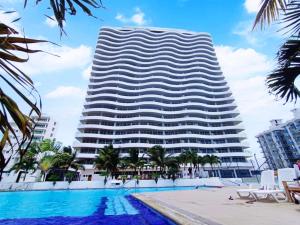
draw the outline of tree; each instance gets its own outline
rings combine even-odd
[[[61,143],[56,141],[56,139],[46,139],[41,142],[40,141],[39,148],[41,153],[50,154],[48,153],[53,154],[58,153],[60,150],[62,145]]]
[[[214,171],[214,165],[216,164],[220,164],[220,161],[218,157],[214,155],[208,155],[204,156],[207,163],[209,163],[211,167],[212,175],[215,176]]]
[[[114,175],[118,170],[118,166],[120,163],[120,150],[118,149],[114,149],[112,144],[108,146],[103,147],[105,148],[100,149],[99,155],[96,157],[95,162],[95,167],[99,170],[106,170],[112,177],[112,179]]]
[[[198,169],[199,168],[199,164],[204,172],[204,168],[205,164],[209,163],[207,161],[207,157],[199,156],[198,157],[197,161],[198,165]]]
[[[4,145],[11,145],[11,151],[15,151],[20,154],[20,162],[32,140],[32,132],[35,126],[35,122],[30,117],[34,115],[40,116],[41,100],[33,82],[30,77],[19,69],[16,63],[26,63],[29,59],[28,55],[43,51],[32,49],[30,45],[47,41],[44,40],[32,39],[20,34],[9,25],[0,21],[0,77],[3,82],[0,88],[0,100],[1,104],[0,115],[0,130],[1,134],[0,149],[0,181],[1,181],[3,170],[11,159],[11,156],[5,158],[3,153]],[[53,11],[54,18],[47,16],[49,19],[56,20],[61,32],[61,36],[65,32],[63,27],[66,20],[66,13],[73,17],[77,12],[77,8],[81,9],[86,15],[93,16],[90,8],[98,8],[103,7],[101,0],[61,0],[59,1],[49,0],[47,4],[40,4]],[[12,126],[12,122],[15,123],[21,135],[17,135]],[[9,133],[15,137],[17,147],[11,142]],[[22,101],[22,109],[17,103],[16,98]],[[27,6],[28,0],[24,0],[24,7]],[[36,4],[40,3],[44,0],[37,0]],[[17,22],[21,18],[18,18],[12,22]],[[4,13],[12,13],[15,11],[8,11]]]
[[[193,165],[194,168],[196,168],[198,164],[198,156],[197,152],[192,150],[188,150],[187,153],[188,162]]]
[[[164,176],[166,167],[168,164],[172,160],[171,154],[167,154],[166,150],[161,146],[160,145],[156,145],[148,149],[147,155],[149,156],[149,160],[153,163],[154,166],[159,167],[160,175]]]
[[[277,53],[277,66],[267,77],[266,83],[271,93],[275,94],[278,98],[286,100],[284,102],[292,101],[296,102],[298,97],[300,96],[300,92],[295,83],[296,78],[300,75],[300,35],[300,0],[263,0],[261,6],[254,23],[254,27],[259,24],[263,28],[266,23],[270,24],[274,21],[279,21],[279,23],[284,24],[283,30],[288,31],[289,35],[284,44],[279,49]]]
[[[180,170],[180,158],[178,157],[171,157],[166,160],[167,173],[170,179],[171,178],[173,181],[174,182]]]
[[[189,162],[189,160],[188,156],[187,151],[182,151],[184,152],[181,152],[179,156],[178,155],[180,163],[183,164],[184,168],[183,167],[184,171],[185,171],[187,163]]]
[[[130,168],[134,170],[134,175],[135,173],[136,175],[137,169],[139,174],[141,173],[141,169],[142,169],[145,163],[145,160],[143,156],[141,157],[139,157],[139,150],[135,148],[131,149],[129,149],[129,156],[125,158],[125,162],[128,166]]]
[[[39,163],[39,169],[41,170],[42,174],[42,181],[46,181],[47,176],[49,172],[53,167],[53,158],[54,160],[53,156],[47,155],[43,157]]]
[[[23,181],[25,181],[26,177],[29,171],[32,174],[36,171],[38,163],[36,159],[36,156],[34,152],[30,151],[28,151],[23,157],[21,161],[19,161],[15,164],[13,166],[10,170],[10,171],[14,171],[19,174],[18,175],[16,180],[17,184],[20,180],[22,174],[24,173]]]

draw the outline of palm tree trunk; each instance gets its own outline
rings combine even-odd
[[[20,180],[21,176],[21,175],[23,172],[24,171],[19,171],[18,174],[16,181],[17,184]]]
[[[1,182],[4,168],[0,168],[0,182]]]
[[[211,166],[212,175],[214,178],[214,173],[213,168],[214,170],[212,163]]]
[[[26,170],[25,169],[25,174],[23,178],[23,183],[25,181],[26,177],[28,171]]]

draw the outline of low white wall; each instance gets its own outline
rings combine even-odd
[[[117,181],[108,180],[105,186],[104,184],[104,180],[94,181],[74,181],[70,183],[63,181],[55,182],[55,186],[53,182],[34,182],[12,183],[0,183],[0,191],[5,191],[28,190],[49,190],[72,189],[91,189],[112,188],[116,188],[120,187],[131,188],[160,187],[193,186],[203,186],[220,187],[224,186],[218,177],[211,177],[213,178],[189,179],[176,179],[173,183],[173,180],[167,179],[159,179],[156,185],[155,180],[140,180],[137,185],[136,180],[128,180],[123,184],[121,180],[119,185],[114,184]]]

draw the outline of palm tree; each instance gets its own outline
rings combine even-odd
[[[187,163],[189,162],[189,160],[188,156],[187,151],[182,151],[184,152],[181,152],[179,156],[178,155],[180,163],[182,163],[184,167],[183,170],[185,171]]]
[[[189,150],[188,152],[187,150],[187,154],[188,162],[193,165],[194,168],[196,168],[198,164],[198,156],[197,152],[193,150]]]
[[[37,163],[35,155],[33,152],[29,151],[23,156],[22,160],[13,165],[13,166],[10,170],[10,171],[14,171],[18,173],[18,175],[16,181],[18,183],[20,179],[22,174],[24,173],[23,181],[25,181],[26,177],[29,171],[32,174],[36,171],[38,162]]]
[[[160,145],[156,145],[148,149],[147,155],[149,156],[149,160],[157,167],[159,167],[160,175],[164,176],[166,167],[168,164],[173,158],[172,159],[171,154],[167,154],[166,150],[161,146]]]
[[[139,157],[139,150],[135,148],[131,149],[129,149],[129,156],[125,158],[125,162],[128,166],[130,168],[134,170],[134,173],[135,175],[138,169],[138,175],[140,174],[143,167],[145,163],[145,160],[143,156],[141,157]]]
[[[269,24],[275,20],[279,20],[280,23],[285,24],[284,30],[286,30],[289,36],[285,42],[280,48],[277,53],[277,68],[272,71],[267,77],[267,85],[271,93],[275,94],[279,98],[283,99],[287,102],[292,101],[296,102],[298,97],[300,96],[300,92],[295,83],[296,78],[300,75],[300,64],[299,60],[300,54],[300,0],[263,0],[261,6],[254,23],[254,27],[260,24],[262,28],[267,23]]]
[[[42,141],[39,145],[40,152],[48,154],[47,153],[53,154],[54,152],[54,154],[59,152],[61,148],[61,143],[56,141],[56,139],[46,139]]]
[[[168,175],[173,181],[174,182],[176,178],[176,175],[179,173],[180,169],[180,158],[178,157],[171,157],[167,160],[166,164],[167,168],[167,173]]]
[[[199,168],[199,164],[204,172],[204,168],[205,164],[209,163],[207,161],[207,157],[199,156],[198,157],[197,161],[198,165],[198,169]]]
[[[212,167],[216,164],[220,164],[220,161],[218,157],[214,155],[207,155],[205,156],[204,156],[206,161],[208,162],[206,163],[209,163],[211,167],[212,175],[215,176],[214,171],[214,167]]]
[[[47,155],[43,157],[39,163],[39,169],[41,170],[42,174],[42,181],[45,181],[49,172],[53,167],[54,157],[49,155]]]
[[[99,155],[96,157],[95,162],[95,167],[99,170],[106,170],[112,177],[112,179],[114,175],[118,170],[118,166],[120,163],[120,150],[118,149],[114,149],[112,144],[108,146],[106,146],[102,149],[100,149]]]

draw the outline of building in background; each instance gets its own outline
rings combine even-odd
[[[215,171],[217,175],[224,177],[239,177],[250,176],[249,170],[252,166],[245,158],[250,157],[250,153],[244,150],[248,147],[241,118],[228,85],[220,69],[210,35],[206,33],[199,33],[182,30],[153,28],[114,28],[106,27],[101,29],[94,57],[91,75],[83,110],[73,147],[78,150],[77,157],[84,163],[86,176],[90,176],[94,173],[93,162],[100,149],[112,143],[115,148],[119,148],[124,155],[131,148],[138,148],[142,155],[149,148],[155,145],[161,145],[175,156],[186,150],[195,150],[200,155],[212,154],[217,155],[223,162]]]
[[[281,119],[277,119],[271,120],[271,125],[269,129],[263,132],[256,136],[260,145],[265,158],[269,168],[272,169],[276,169],[288,167],[293,167],[293,165],[297,159],[300,159],[300,108],[292,110],[294,118],[284,123],[283,123]]]
[[[47,115],[43,114],[42,114],[40,118],[36,116],[32,117],[36,124],[35,128],[33,132],[33,137],[32,142],[40,142],[45,139],[54,139],[56,135],[57,127],[57,123],[54,119]],[[10,145],[6,145],[4,151],[5,158],[10,157],[8,156],[12,155],[12,157],[5,169],[3,176],[3,182],[15,182],[17,176],[18,175],[13,172],[14,171],[10,172],[9,171],[12,167],[19,159],[19,155],[17,153],[16,155],[17,143],[18,143],[14,135],[10,134],[10,139],[12,142],[12,146],[16,146],[12,149]],[[26,181],[35,181],[36,178],[38,173],[36,173],[31,175],[29,173],[26,177]],[[16,124],[12,123],[12,127],[17,135],[18,139],[21,139],[21,134]]]

